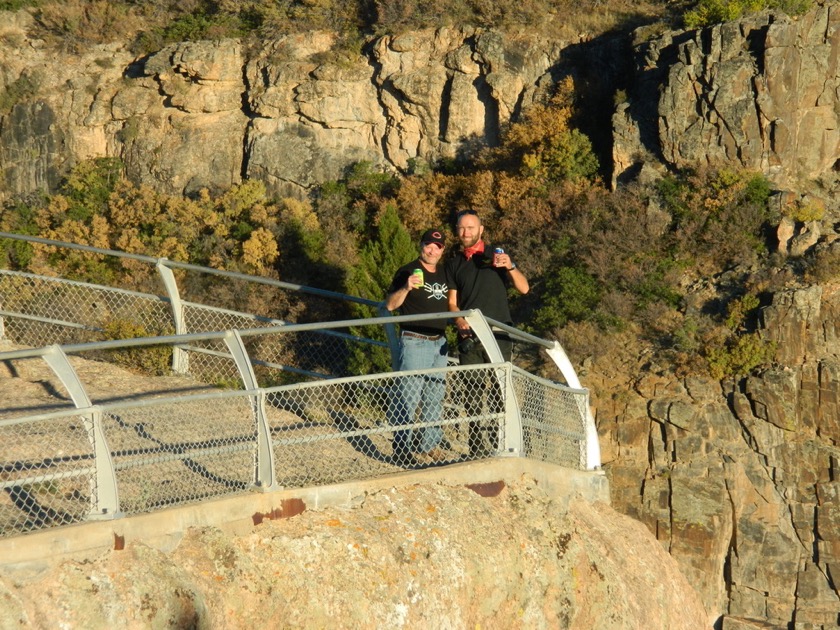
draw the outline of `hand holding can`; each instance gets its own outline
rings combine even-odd
[[[424,277],[423,270],[418,268],[418,269],[413,270],[412,275],[416,280],[412,285],[412,288],[423,286],[424,282]]]
[[[496,267],[502,266],[500,259],[500,255],[504,254],[504,249],[499,247],[494,249],[493,266]]]

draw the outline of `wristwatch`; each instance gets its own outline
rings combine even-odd
[[[517,268],[517,265],[515,263],[511,262],[511,266],[509,270],[510,271],[511,271]]]

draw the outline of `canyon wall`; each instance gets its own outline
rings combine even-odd
[[[305,33],[269,41],[253,51],[237,40],[177,43],[145,58],[136,58],[119,44],[96,47],[80,55],[59,54],[28,38],[27,21],[20,13],[0,20],[0,75],[8,91],[23,83],[38,86],[0,116],[0,158],[4,196],[54,189],[71,165],[94,156],[123,158],[130,178],[172,194],[191,194],[203,188],[221,191],[246,178],[263,180],[274,195],[301,195],[320,182],[343,177],[346,167],[361,160],[403,173],[415,164],[456,157],[473,144],[497,144],[501,126],[532,102],[541,89],[552,86],[551,75],[565,43],[509,36],[472,29],[439,29],[378,38],[367,46],[365,56],[333,54],[334,33]]]

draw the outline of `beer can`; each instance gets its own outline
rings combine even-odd
[[[493,262],[493,266],[495,267],[499,266],[497,256],[504,253],[504,249],[500,247],[496,247],[494,250]]]
[[[413,270],[413,275],[419,278],[421,284],[423,284],[424,278],[423,270],[418,268],[418,269]]]

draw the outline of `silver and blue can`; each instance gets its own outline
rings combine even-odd
[[[492,263],[494,267],[498,267],[499,265],[498,261],[497,256],[504,253],[504,249],[500,247],[496,247],[494,250],[493,262]]]

